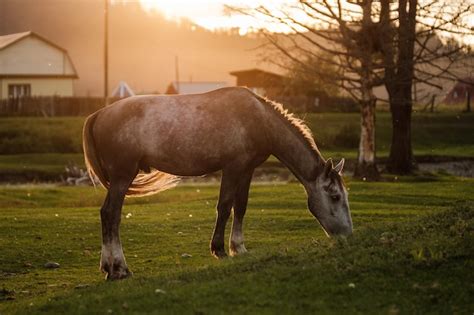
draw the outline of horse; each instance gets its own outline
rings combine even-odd
[[[226,223],[233,211],[233,220],[229,246],[230,256],[246,253],[243,232],[243,220],[246,212],[250,185],[254,170],[272,154],[291,171],[304,187],[308,198],[308,209],[316,218],[328,236],[351,234],[353,229],[347,193],[342,177],[344,158],[335,167],[331,159],[325,160],[319,151],[308,127],[277,103],[258,95],[244,87],[228,87],[201,94],[179,95],[151,95],[135,96],[120,100],[95,112],[86,119],[83,130],[83,146],[86,166],[91,178],[96,177],[108,191],[100,211],[102,234],[100,268],[110,280],[126,278],[132,274],[126,263],[119,236],[121,211],[125,196],[142,196],[156,193],[174,187],[182,176],[200,176],[221,170],[222,176],[217,207],[217,216],[210,244],[211,254],[217,258],[223,258],[227,256],[224,246],[224,235]]]

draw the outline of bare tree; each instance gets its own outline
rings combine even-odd
[[[289,32],[278,34],[266,31],[262,31],[270,46],[279,54],[284,57],[283,60],[273,57],[266,59],[284,68],[288,68],[288,62],[298,64],[300,69],[321,79],[333,82],[353,97],[360,105],[361,112],[360,137],[357,163],[354,175],[361,178],[372,179],[378,179],[379,175],[375,160],[375,110],[376,98],[373,91],[373,87],[384,84],[379,74],[381,67],[381,59],[376,56],[377,52],[373,37],[364,35],[371,33],[376,27],[373,17],[373,0],[346,2],[346,6],[339,2],[333,3],[326,0],[320,1],[305,1],[301,0],[283,7],[273,8],[261,6],[250,8],[231,8],[231,10],[265,19],[269,22],[285,26]],[[305,60],[315,60],[320,64],[331,65],[336,70],[330,72],[324,71],[325,67],[314,67],[314,62],[308,64]]]
[[[376,98],[372,88],[381,85],[386,85],[392,116],[393,135],[387,169],[394,173],[403,174],[410,173],[414,168],[411,138],[412,88],[415,82],[440,89],[441,84],[437,80],[457,77],[452,70],[467,46],[447,44],[436,40],[441,33],[461,36],[473,33],[467,24],[467,17],[472,13],[472,4],[467,0],[424,0],[421,4],[416,0],[300,0],[283,7],[259,7],[232,10],[285,26],[288,32],[284,34],[277,34],[266,31],[262,32],[270,44],[288,62],[299,63],[316,76],[334,81],[359,102],[361,110],[361,133],[355,177],[377,178],[378,174],[375,162],[375,108]],[[325,64],[330,64],[339,69],[334,73],[328,74],[305,63],[303,56],[314,58]],[[275,57],[270,60],[285,68],[284,62],[277,63]],[[334,58],[323,57],[329,55]]]
[[[466,54],[468,46],[451,39],[447,43],[440,40],[440,35],[445,34],[462,36],[472,34],[467,23],[467,16],[472,13],[472,4],[467,1],[433,1],[403,0],[396,1],[390,0],[380,0],[380,18],[381,24],[379,36],[382,44],[382,52],[384,56],[384,81],[389,97],[390,109],[392,116],[392,139],[389,160],[386,168],[391,172],[398,174],[409,174],[416,168],[412,150],[411,117],[413,107],[412,88],[416,82],[442,90],[442,80],[459,78],[454,68],[460,65],[469,54]]]

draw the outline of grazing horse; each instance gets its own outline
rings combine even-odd
[[[242,230],[242,225],[247,206],[249,187],[254,169],[272,154],[285,164],[302,184],[308,194],[308,207],[328,235],[348,235],[352,233],[352,223],[346,190],[341,176],[344,160],[335,166],[330,159],[325,161],[318,150],[309,130],[302,121],[287,113],[281,105],[263,98],[244,88],[233,87],[220,89],[203,94],[166,96],[162,95],[136,96],[121,100],[96,112],[87,118],[83,131],[83,143],[86,166],[91,176],[95,175],[108,190],[101,212],[102,235],[101,270],[107,274],[107,279],[120,279],[132,275],[126,264],[119,236],[121,211],[125,196],[141,196],[155,193],[175,186],[180,176],[198,176],[222,170],[222,177],[217,208],[217,217],[210,245],[211,254],[219,258],[225,257],[224,240],[225,226],[233,207],[233,221],[229,248],[231,256],[246,252]]]

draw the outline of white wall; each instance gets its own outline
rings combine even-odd
[[[46,75],[73,75],[74,71],[72,65],[65,52],[33,36],[29,36],[7,47],[0,51],[0,75],[5,74],[23,74]]]
[[[74,96],[73,85],[73,79],[57,78],[25,78],[24,79],[18,78],[13,79],[0,79],[0,99],[8,99],[8,84],[31,84],[31,96]]]

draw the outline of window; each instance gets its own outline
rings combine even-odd
[[[9,84],[8,87],[8,94],[9,98],[13,98],[16,99],[26,97],[30,97],[31,95],[31,85],[29,84]]]

